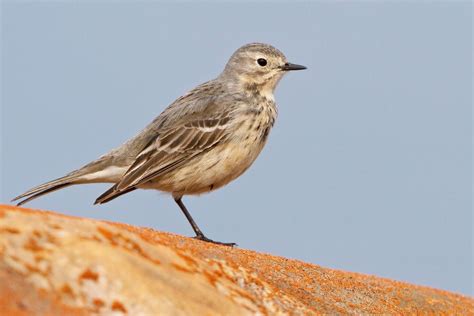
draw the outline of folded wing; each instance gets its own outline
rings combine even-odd
[[[200,119],[192,120],[162,131],[145,146],[137,156],[134,162],[122,177],[121,181],[116,184],[97,199],[95,203],[98,204],[107,202],[125,193],[133,190],[137,187],[154,179],[161,177],[182,166],[194,158],[204,153],[219,144],[226,141],[229,134],[229,127],[234,123],[230,115],[228,113],[212,118]]]

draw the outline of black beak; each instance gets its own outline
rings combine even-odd
[[[306,67],[301,65],[289,63],[288,62],[279,68],[284,71],[301,70],[307,69]]]

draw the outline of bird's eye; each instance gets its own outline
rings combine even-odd
[[[267,65],[267,60],[263,58],[259,58],[258,60],[257,58],[257,63],[261,66],[263,67]]]

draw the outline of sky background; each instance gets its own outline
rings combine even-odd
[[[328,267],[371,274],[472,295],[472,71],[471,2],[397,2],[233,3],[169,4],[149,1],[91,2],[24,2],[2,1],[1,136],[1,203],[9,203],[10,199],[33,186],[60,176],[94,159],[133,136],[175,99],[194,86],[217,76],[234,50],[246,43],[258,41],[272,44],[284,52],[290,61],[308,66],[308,70],[287,74],[276,90],[279,116],[265,149],[252,167],[239,179],[215,193],[183,199],[199,225],[210,238],[238,243],[240,247],[297,259]],[[52,210],[72,215],[117,221],[192,236],[192,230],[172,198],[154,191],[137,191],[100,206],[92,206],[93,200],[108,188],[108,183],[72,187],[31,202],[28,207]]]

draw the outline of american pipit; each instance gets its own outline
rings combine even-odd
[[[198,239],[211,242],[201,231],[182,202],[183,195],[196,195],[212,191],[225,185],[246,171],[258,156],[266,142],[277,115],[273,92],[279,81],[287,71],[305,69],[304,66],[289,63],[283,53],[268,44],[254,43],[239,48],[231,57],[222,73],[215,79],[202,84],[180,97],[169,106],[143,130],[139,134],[122,145],[79,169],[73,171],[63,177],[38,186],[13,199],[13,201],[23,199],[17,205],[23,204],[40,196],[71,185],[90,183],[115,183],[112,187],[96,199],[95,204],[105,203],[119,196],[137,189],[157,189],[171,194],[191,225]],[[215,242],[226,245],[235,244]]]

